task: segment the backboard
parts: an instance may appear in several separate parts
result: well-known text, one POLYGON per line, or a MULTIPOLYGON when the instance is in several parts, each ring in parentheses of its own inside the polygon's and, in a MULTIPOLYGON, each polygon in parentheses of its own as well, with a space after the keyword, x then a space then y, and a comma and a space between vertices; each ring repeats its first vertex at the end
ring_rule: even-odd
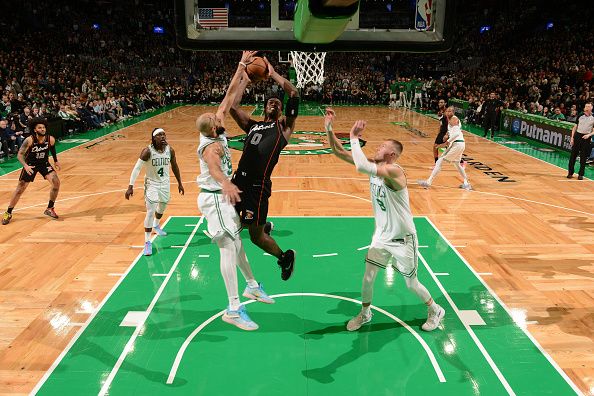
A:
MULTIPOLYGON (((345 29, 335 41, 325 44, 300 42, 295 37, 294 15, 298 0, 175 0, 175 5, 177 41, 180 48, 194 50, 238 50, 251 49, 287 51, 291 50, 316 52, 323 51, 365 51, 430 52, 446 51, 451 47, 454 24, 455 0, 360 0, 358 9, 349 19, 345 29)), ((321 1, 319 0, 300 0, 305 1, 321 1)))

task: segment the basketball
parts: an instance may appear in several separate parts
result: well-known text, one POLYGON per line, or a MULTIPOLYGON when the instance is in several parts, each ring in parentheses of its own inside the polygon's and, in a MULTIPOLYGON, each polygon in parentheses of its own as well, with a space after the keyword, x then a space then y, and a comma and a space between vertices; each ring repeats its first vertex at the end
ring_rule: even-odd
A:
POLYGON ((254 60, 247 65, 246 70, 248 76, 252 82, 262 81, 269 77, 268 68, 268 62, 264 58, 260 57, 255 57, 254 60))

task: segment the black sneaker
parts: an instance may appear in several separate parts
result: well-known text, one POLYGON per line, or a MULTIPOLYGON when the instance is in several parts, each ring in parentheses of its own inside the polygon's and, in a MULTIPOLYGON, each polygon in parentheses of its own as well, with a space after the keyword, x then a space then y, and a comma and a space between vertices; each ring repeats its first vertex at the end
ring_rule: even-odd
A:
POLYGON ((573 174, 568 174, 567 177, 568 179, 572 179, 573 178, 573 174))
POLYGON ((263 231, 268 235, 270 235, 274 228, 274 223, 272 222, 266 222, 264 226, 264 227, 263 231))
POLYGON ((578 178, 578 180, 582 180, 585 178, 581 175, 579 175, 578 178))
POLYGON ((278 261, 278 264, 282 270, 281 275, 281 279, 285 281, 289 279, 292 275, 294 271, 295 259, 295 250, 289 249, 283 253, 281 257, 278 261))

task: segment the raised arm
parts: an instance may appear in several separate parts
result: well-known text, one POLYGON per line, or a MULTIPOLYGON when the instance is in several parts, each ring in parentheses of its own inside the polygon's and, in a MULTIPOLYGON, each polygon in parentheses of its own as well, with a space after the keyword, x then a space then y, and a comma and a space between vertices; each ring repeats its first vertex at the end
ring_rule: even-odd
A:
POLYGON ((361 148, 359 139, 366 126, 366 122, 362 120, 358 120, 354 124, 350 132, 351 152, 354 163, 358 171, 365 174, 382 177, 392 188, 399 190, 406 186, 406 178, 401 168, 397 165, 383 162, 377 163, 366 158, 361 148))
POLYGON ((336 136, 333 131, 333 123, 335 115, 334 111, 330 108, 326 108, 326 114, 324 120, 326 133, 329 143, 334 155, 335 155, 342 160, 351 164, 354 164, 352 156, 349 152, 345 150, 341 142, 336 136))
POLYGON ((299 101, 299 93, 296 87, 288 80, 276 72, 268 60, 266 58, 268 65, 269 76, 282 87, 283 91, 287 94, 289 98, 286 105, 285 114, 286 119, 285 128, 283 132, 284 137, 288 141, 295 128, 296 119, 298 115, 299 101))
MULTIPOLYGON (((220 120, 220 124, 224 127, 224 118, 231 108, 238 93, 242 79, 246 79, 248 78, 246 73, 244 64, 253 55, 254 51, 243 51, 241 60, 236 71, 231 80, 227 89, 225 97, 219 106, 216 113, 216 117, 220 120)), ((243 89, 240 94, 243 95, 243 89)), ((241 100, 240 97, 238 104, 241 100)))
POLYGON ((239 107, 245 89, 250 81, 245 71, 246 65, 254 54, 254 51, 244 51, 240 62, 236 71, 236 77, 239 73, 237 84, 238 85, 231 87, 231 83, 228 90, 230 109, 230 113, 232 117, 241 129, 247 133, 255 121, 251 119, 249 115, 239 107), (230 92, 232 87, 233 91, 230 92))

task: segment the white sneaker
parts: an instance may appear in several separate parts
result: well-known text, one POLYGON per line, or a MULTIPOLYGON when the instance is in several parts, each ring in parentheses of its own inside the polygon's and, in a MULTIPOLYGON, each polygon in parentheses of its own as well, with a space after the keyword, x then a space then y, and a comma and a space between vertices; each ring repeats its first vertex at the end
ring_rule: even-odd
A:
POLYGON ((370 310, 369 315, 365 316, 362 310, 358 315, 351 319, 347 324, 347 330, 350 331, 355 331, 361 328, 362 325, 370 322, 372 318, 373 314, 370 310))
POLYGON ((156 234, 160 236, 167 236, 167 232, 161 229, 159 225, 155 226, 153 228, 156 234))
POLYGON ((424 331, 432 331, 436 329, 445 315, 445 310, 440 306, 436 304, 436 309, 432 310, 429 308, 427 321, 421 326, 424 331))
POLYGON ((472 188, 469 182, 466 182, 464 183, 459 186, 462 189, 466 189, 464 190, 471 191, 472 189, 472 188))
POLYGON ((239 328, 243 330, 249 331, 253 331, 258 329, 259 327, 256 323, 252 321, 248 314, 243 305, 240 305, 239 310, 233 311, 228 308, 224 313, 222 317, 222 320, 239 328))
POLYGON ((431 186, 432 185, 425 180, 417 180, 417 184, 426 189, 429 189, 431 186))

